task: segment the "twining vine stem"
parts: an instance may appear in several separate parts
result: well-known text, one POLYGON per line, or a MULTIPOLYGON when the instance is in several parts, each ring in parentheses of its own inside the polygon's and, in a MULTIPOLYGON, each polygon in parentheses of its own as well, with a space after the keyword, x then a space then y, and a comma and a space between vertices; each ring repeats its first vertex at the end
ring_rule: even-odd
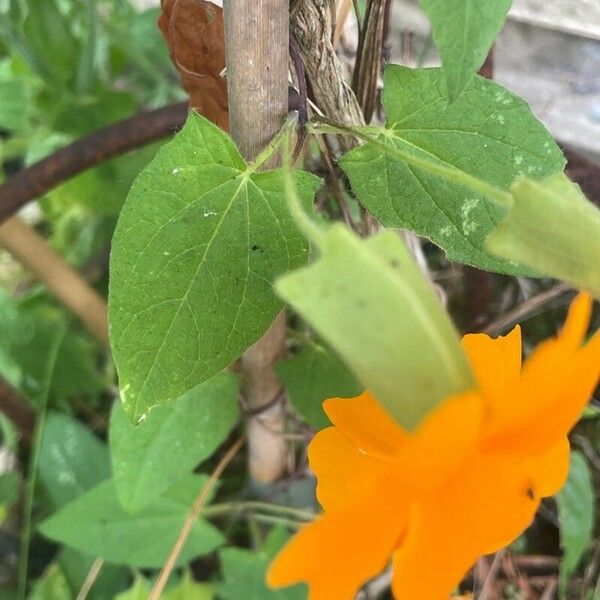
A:
POLYGON ((379 127, 351 127, 336 123, 321 118, 310 124, 310 131, 316 134, 329 133, 350 134, 367 143, 378 148, 383 152, 401 161, 439 176, 447 180, 460 184, 484 195, 502 207, 509 208, 513 202, 512 195, 480 179, 444 163, 418 157, 395 146, 381 141, 381 136, 394 140, 393 130, 379 127))
POLYGON ((61 183, 91 167, 95 166, 117 156, 173 134, 181 128, 188 114, 188 102, 169 105, 156 110, 140 113, 96 131, 80 139, 13 175, 0 185, 0 223, 14 214, 28 202, 43 195, 61 183))

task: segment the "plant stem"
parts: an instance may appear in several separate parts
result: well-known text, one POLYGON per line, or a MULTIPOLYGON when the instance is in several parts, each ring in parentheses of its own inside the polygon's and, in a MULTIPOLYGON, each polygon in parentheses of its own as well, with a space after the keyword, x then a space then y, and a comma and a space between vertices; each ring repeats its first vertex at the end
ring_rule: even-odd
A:
POLYGON ((76 600, 86 600, 87 597, 98 577, 104 565, 104 560, 98 557, 92 564, 81 587, 77 596, 76 600))
POLYGON ((253 173, 259 170, 262 165, 272 160, 283 143, 288 140, 294 128, 297 126, 298 120, 297 114, 290 114, 286 119, 282 127, 269 143, 257 156, 248 167, 247 173, 253 173))
POLYGON ((285 193, 289 211, 296 224, 308 240, 312 241, 315 245, 319 246, 323 243, 324 235, 323 229, 318 225, 307 215, 302 206, 292 174, 291 157, 291 137, 288 132, 288 142, 284 145, 283 156, 283 177, 285 193))
POLYGON ((41 196, 63 182, 89 168, 155 141, 170 136, 182 127, 188 113, 188 103, 184 102, 170 105, 153 111, 143 112, 94 132, 76 141, 13 175, 0 185, 0 223, 15 213, 30 201, 41 196))
POLYGON ((233 501, 212 505, 206 508, 202 513, 204 518, 212 518, 224 515, 253 511, 257 511, 279 515, 288 516, 300 521, 312 521, 316 516, 311 512, 292 507, 270 504, 265 502, 255 501, 233 501))
POLYGON ((50 388, 59 350, 68 329, 68 324, 65 324, 57 331, 50 349, 44 377, 44 382, 40 403, 40 407, 34 439, 34 443, 28 469, 28 475, 25 493, 18 572, 18 579, 17 596, 18 600, 25 600, 27 588, 27 582, 29 558, 29 548, 31 533, 32 514, 37 473, 42 439, 45 425, 50 388))
POLYGON ((282 517, 273 516, 260 514, 256 514, 252 516, 254 520, 268 525, 277 525, 282 526, 293 529, 298 529, 302 524, 297 521, 292 520, 282 517))
POLYGON ((482 194, 502 207, 507 208, 512 204, 512 195, 478 178, 447 164, 419 157, 402 150, 395 145, 382 142, 379 138, 382 134, 387 139, 396 139, 393 130, 376 127, 350 127, 326 121, 316 121, 310 129, 315 133, 327 133, 350 134, 367 143, 378 148, 388 155, 400 161, 421 169, 449 181, 457 183, 474 191, 482 194))
POLYGON ((320 351, 324 350, 323 346, 320 344, 312 337, 308 334, 291 328, 288 328, 287 334, 289 338, 295 340, 302 345, 310 347, 320 351))
POLYGON ((222 458, 206 483, 201 490, 193 505, 191 510, 169 555, 153 588, 148 600, 158 600, 162 593, 166 584, 191 532, 193 527, 204 507, 215 485, 226 468, 244 444, 244 439, 240 438, 227 452, 222 458))

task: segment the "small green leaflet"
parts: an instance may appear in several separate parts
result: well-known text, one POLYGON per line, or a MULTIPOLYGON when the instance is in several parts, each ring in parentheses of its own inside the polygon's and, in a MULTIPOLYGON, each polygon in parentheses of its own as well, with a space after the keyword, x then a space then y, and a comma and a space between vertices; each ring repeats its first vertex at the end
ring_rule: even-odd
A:
POLYGON ((0 81, 0 129, 21 131, 25 129, 27 125, 30 94, 29 93, 25 81, 17 80, 11 80, 7 81, 0 81))
POLYGON ((15 355, 15 348, 21 346, 28 346, 33 340, 35 328, 34 319, 26 311, 20 310, 18 303, 7 293, 0 289, 0 375, 14 387, 19 387, 23 378, 23 366, 15 355))
POLYGON ((150 586, 142 576, 137 575, 133 584, 130 589, 117 595, 114 600, 147 600, 151 591, 150 586))
POLYGON ((19 473, 16 471, 9 471, 0 475, 0 525, 2 525, 9 513, 10 507, 18 500, 21 486, 21 479, 19 473))
MULTIPOLYGON (((43 535, 57 542, 114 563, 143 568, 161 568, 169 553, 188 515, 196 496, 207 480, 207 476, 189 476, 137 513, 128 513, 120 505, 113 480, 107 480, 65 506, 58 512, 42 523, 40 530, 43 535)), ((212 551, 224 542, 221 532, 200 518, 195 524, 177 564, 184 564, 192 558, 212 551)))
POLYGON ((73 600, 74 596, 72 594, 65 576, 58 565, 51 564, 40 579, 36 583, 31 593, 27 600, 73 600))
POLYGON ((307 422, 317 430, 331 425, 322 409, 323 400, 334 397, 354 397, 361 393, 364 389, 338 358, 332 353, 320 345, 316 344, 305 349, 276 365, 276 371, 286 388, 293 405, 307 422))
MULTIPOLYGON (((170 587, 161 594, 161 600, 212 600, 214 596, 211 584, 204 584, 195 582, 187 570, 179 583, 170 587)), ((138 575, 134 583, 130 589, 116 596, 114 600, 147 600, 151 592, 150 584, 142 577, 138 575)))
POLYGON ((320 258, 310 266, 283 277, 276 283, 276 290, 338 353, 363 386, 371 391, 395 419, 407 429, 414 429, 429 410, 445 397, 473 388, 475 384, 468 362, 460 345, 458 334, 430 285, 424 278, 407 251, 397 232, 387 231, 362 241, 343 225, 337 224, 326 229, 319 244, 320 258))
POLYGON ((226 548, 220 551, 220 556, 224 581, 217 589, 220 598, 227 600, 306 600, 308 596, 306 586, 300 585, 278 590, 268 588, 265 582, 266 573, 270 564, 275 556, 288 540, 290 536, 284 529, 279 527, 271 530, 268 535, 262 548, 258 551, 253 551, 236 548, 226 548))
MULTIPOLYGON (((63 548, 57 556, 56 561, 67 579, 70 588, 74 595, 78 594, 96 559, 92 556, 69 548, 63 548)), ((86 600, 105 600, 115 597, 116 593, 126 588, 130 579, 130 571, 127 567, 114 565, 105 563, 93 587, 87 595, 86 600)))
POLYGON ((57 509, 74 500, 102 481, 110 477, 110 462, 106 445, 93 435, 87 427, 65 414, 52 412, 47 417, 40 444, 40 453, 38 465, 38 477, 53 508, 57 509))
POLYGON ((163 600, 211 600, 214 598, 213 587, 211 584, 201 583, 194 581, 189 571, 186 570, 185 574, 179 583, 167 589, 162 595, 163 600))
POLYGON ((502 257, 519 262, 550 276, 572 283, 576 287, 589 290, 596 298, 600 299, 600 210, 585 198, 579 187, 562 174, 557 174, 543 181, 524 179, 517 182, 510 188, 514 199, 507 216, 489 236, 487 245, 490 251, 502 257))
POLYGON ((97 347, 87 334, 80 331, 77 326, 71 324, 72 316, 64 310, 52 306, 45 294, 32 295, 17 303, 5 295, 0 293, 0 373, 34 405, 39 406, 46 393, 53 399, 65 399, 74 394, 94 395, 106 385, 98 371, 97 358, 97 347), (48 358, 54 352, 57 336, 60 337, 55 364, 53 363, 47 391, 45 381, 48 376, 48 358))
POLYGON ((113 407, 109 435, 114 478, 117 492, 123 506, 130 511, 139 510, 151 502, 179 479, 188 474, 201 462, 207 459, 226 438, 239 418, 237 378, 233 374, 221 373, 193 389, 176 401, 153 411, 145 422, 139 426, 132 425, 118 402, 113 407))
MULTIPOLYGON (((110 337, 119 376, 124 409, 135 422, 143 420, 152 408, 175 399, 220 371, 237 358, 265 332, 283 305, 272 292, 272 284, 277 277, 304 264, 308 255, 306 243, 288 214, 280 171, 256 172, 244 162, 230 137, 196 113, 191 113, 182 131, 159 151, 156 157, 135 181, 120 217, 113 241, 109 295, 110 337)), ((310 174, 298 172, 293 176, 304 204, 309 208, 320 180, 310 174)))
POLYGON ((501 30, 513 0, 421 0, 421 4, 431 23, 435 42, 442 59, 450 101, 455 101, 471 80, 474 74, 482 65, 494 41, 501 30))
POLYGON ((571 460, 569 476, 565 486, 556 497, 560 527, 561 546, 564 552, 560 567, 560 583, 561 597, 565 597, 569 579, 577 567, 583 555, 593 538, 595 519, 595 495, 592 474, 585 458, 580 452, 574 450, 571 454, 571 460))
POLYGON ((410 229, 428 238, 444 249, 450 259, 486 269, 514 275, 531 274, 531 270, 491 255, 485 245, 487 236, 503 218, 506 211, 483 194, 458 182, 462 173, 466 179, 474 178, 504 191, 520 176, 542 178, 562 171, 565 161, 560 150, 544 127, 535 119, 526 103, 494 82, 476 76, 456 102, 448 106, 444 91, 444 73, 439 69, 412 69, 391 65, 386 68, 383 101, 387 114, 387 129, 382 131, 381 140, 386 146, 432 164, 446 165, 456 171, 455 182, 445 179, 425 168, 411 166, 378 145, 369 143, 348 153, 341 162, 361 203, 385 226, 410 229))

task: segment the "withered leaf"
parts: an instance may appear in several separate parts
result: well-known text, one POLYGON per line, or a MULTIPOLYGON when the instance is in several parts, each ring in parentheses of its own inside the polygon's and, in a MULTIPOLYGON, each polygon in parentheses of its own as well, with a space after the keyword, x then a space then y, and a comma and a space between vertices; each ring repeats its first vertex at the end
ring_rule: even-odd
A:
POLYGON ((222 9, 211 2, 204 0, 161 0, 161 14, 158 25, 166 39, 172 60, 180 74, 183 86, 190 98, 190 104, 206 117, 223 129, 228 131, 228 106, 226 81, 221 75, 226 63, 225 55, 224 28, 222 9))

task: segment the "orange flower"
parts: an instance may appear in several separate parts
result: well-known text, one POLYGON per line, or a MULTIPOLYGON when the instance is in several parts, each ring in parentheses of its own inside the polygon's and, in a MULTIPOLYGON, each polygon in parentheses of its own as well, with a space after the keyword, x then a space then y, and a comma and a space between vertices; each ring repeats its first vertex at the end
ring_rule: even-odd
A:
POLYGON ((318 433, 309 447, 309 461, 318 478, 317 495, 325 513, 300 531, 277 557, 268 572, 268 583, 275 588, 305 581, 310 585, 310 600, 352 600, 361 586, 382 571, 392 557, 393 573, 392 589, 396 600, 446 600, 478 557, 497 550, 514 540, 531 522, 543 497, 557 493, 568 475, 569 455, 568 433, 578 419, 600 376, 600 332, 586 345, 582 345, 590 317, 592 302, 588 294, 580 294, 572 305, 565 325, 558 338, 542 343, 521 368, 521 338, 519 326, 504 338, 492 339, 483 334, 467 335, 462 342, 478 382, 478 389, 448 398, 426 417, 415 432, 404 431, 367 391, 355 399, 330 399, 323 406, 334 426, 318 433))

